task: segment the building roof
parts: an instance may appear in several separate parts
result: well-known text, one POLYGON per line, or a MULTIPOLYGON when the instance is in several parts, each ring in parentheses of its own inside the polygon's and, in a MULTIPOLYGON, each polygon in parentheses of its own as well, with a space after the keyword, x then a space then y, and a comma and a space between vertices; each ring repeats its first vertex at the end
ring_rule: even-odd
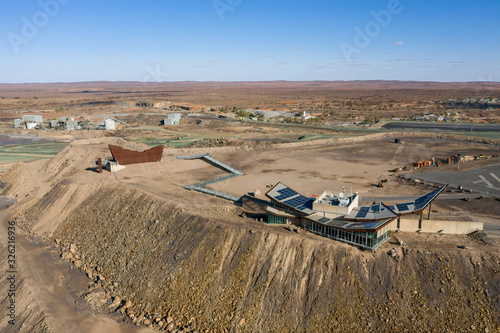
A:
POLYGON ((349 215, 345 216, 344 215, 344 219, 352 221, 375 221, 382 220, 390 218, 394 218, 398 216, 397 214, 382 203, 381 203, 370 206, 356 207, 351 211, 349 215))
POLYGON ((274 215, 283 217, 292 218, 296 218, 297 216, 287 212, 284 210, 276 208, 277 207, 266 206, 265 210, 270 213, 274 215))
POLYGON ((280 182, 281 183, 276 184, 273 188, 266 193, 266 196, 273 201, 286 207, 290 209, 301 213, 307 215, 314 213, 312 209, 312 205, 315 200, 315 198, 306 197, 302 195, 280 182))
POLYGON ((363 232, 369 231, 373 232, 381 228, 394 219, 394 217, 387 218, 375 221, 367 220, 363 222, 359 222, 351 221, 346 220, 341 217, 337 217, 333 218, 324 217, 322 213, 317 212, 317 213, 307 216, 306 218, 313 221, 332 227, 348 231, 363 232))
POLYGON ((419 198, 414 201, 395 205, 388 205, 380 203, 369 206, 357 207, 352 210, 350 214, 339 217, 327 217, 325 213, 314 211, 311 207, 316 198, 309 198, 302 195, 280 182, 267 192, 266 196, 276 203, 280 205, 283 209, 275 207, 266 207, 266 211, 274 215, 286 217, 294 217, 294 212, 312 221, 342 230, 359 232, 376 231, 383 227, 399 216, 409 214, 420 212, 432 202, 447 186, 444 186, 419 198))
POLYGON ((419 198, 414 201, 410 202, 393 205, 386 205, 381 203, 370 206, 366 206, 354 208, 349 215, 343 216, 343 219, 351 221, 374 221, 383 220, 389 218, 393 218, 402 215, 417 213, 421 211, 435 199, 448 185, 442 187, 419 198))

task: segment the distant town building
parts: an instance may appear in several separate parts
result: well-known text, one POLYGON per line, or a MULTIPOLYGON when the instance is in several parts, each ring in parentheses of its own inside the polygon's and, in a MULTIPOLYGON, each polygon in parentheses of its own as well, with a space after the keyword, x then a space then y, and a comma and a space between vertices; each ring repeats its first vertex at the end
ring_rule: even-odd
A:
POLYGON ((43 121, 43 117, 40 115, 23 115, 22 117, 22 121, 36 123, 42 123, 43 121))
POLYGON ((310 113, 306 113, 306 111, 303 111, 302 119, 306 120, 312 118, 311 114, 310 113))
POLYGON ((168 114, 168 117, 163 121, 164 125, 177 125, 180 123, 181 115, 180 113, 175 113, 173 114, 168 114))
POLYGON ((105 121, 105 130, 115 130, 117 129, 117 125, 115 120, 110 118, 106 118, 105 121))
POLYGON ((22 119, 15 119, 14 122, 14 127, 17 128, 21 127, 21 125, 23 121, 22 119))
POLYGON ((66 124, 66 130, 73 130, 77 129, 78 123, 77 121, 67 121, 66 124))

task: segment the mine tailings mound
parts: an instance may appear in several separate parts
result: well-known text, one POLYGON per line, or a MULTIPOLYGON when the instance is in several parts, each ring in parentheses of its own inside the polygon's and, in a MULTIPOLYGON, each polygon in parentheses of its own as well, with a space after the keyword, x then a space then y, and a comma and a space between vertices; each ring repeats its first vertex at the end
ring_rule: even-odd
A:
POLYGON ((63 199, 67 195, 74 195, 74 188, 67 182, 62 182, 18 218, 18 224, 26 229, 37 229, 38 216, 53 216, 50 226, 45 222, 44 231, 50 240, 75 245, 81 259, 80 268, 93 277, 100 275, 106 286, 112 286, 112 295, 131 302, 134 313, 150 318, 171 318, 176 326, 218 332, 281 332, 380 331, 395 332, 464 331, 493 332, 500 327, 500 260, 498 247, 482 244, 481 252, 466 251, 453 247, 440 249, 425 241, 425 235, 421 235, 426 250, 389 244, 375 253, 361 251, 353 247, 303 231, 296 233, 215 211, 213 207, 202 209, 172 203, 167 200, 118 183, 109 182, 87 189, 88 197, 73 202, 63 199), (49 197, 65 201, 67 211, 61 215, 47 203, 49 197), (396 258, 386 253, 393 247, 398 254, 396 258))

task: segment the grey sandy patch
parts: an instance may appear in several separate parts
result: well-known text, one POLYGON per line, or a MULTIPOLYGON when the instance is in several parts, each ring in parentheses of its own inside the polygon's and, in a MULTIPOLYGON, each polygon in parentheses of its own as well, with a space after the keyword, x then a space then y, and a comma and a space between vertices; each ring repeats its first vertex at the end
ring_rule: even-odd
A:
POLYGON ((0 134, 0 146, 4 146, 22 144, 32 143, 47 142, 54 141, 53 139, 43 138, 33 135, 8 134, 0 134))
POLYGON ((17 200, 5 197, 0 197, 0 210, 2 210, 6 209, 15 203, 17 200))
POLYGON ((286 172, 293 172, 297 170, 295 169, 265 169, 260 172, 262 173, 273 173, 280 174, 286 172))

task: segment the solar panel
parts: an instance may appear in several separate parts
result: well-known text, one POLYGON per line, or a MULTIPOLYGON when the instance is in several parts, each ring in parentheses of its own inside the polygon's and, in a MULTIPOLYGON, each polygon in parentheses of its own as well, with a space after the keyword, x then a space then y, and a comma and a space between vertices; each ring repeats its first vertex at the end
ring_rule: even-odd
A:
POLYGON ((387 205, 387 206, 390 210, 394 210, 395 208, 395 206, 391 205, 387 205))
POLYGON ((425 202, 428 201, 428 197, 427 195, 422 197, 421 197, 416 200, 415 199, 415 204, 417 205, 425 202))
POLYGON ((284 201, 284 205, 285 204, 295 207, 301 206, 308 202, 310 199, 306 197, 300 196, 286 201, 284 201))
POLYGON ((408 204, 397 204, 396 206, 400 212, 403 211, 409 210, 408 206, 406 205, 408 204))
POLYGON ((297 207, 300 211, 301 210, 311 209, 312 205, 311 204, 313 200, 309 200, 311 201, 308 201, 301 205, 297 207))
POLYGON ((379 221, 374 221, 370 223, 363 223, 363 228, 367 228, 367 229, 375 227, 381 222, 379 221))
POLYGON ((377 213, 378 213, 380 209, 380 205, 379 204, 371 206, 371 208, 372 212, 377 213))
POLYGON ((417 211, 422 209, 426 206, 428 202, 424 202, 420 204, 415 206, 414 211, 417 211))
POLYGON ((415 200, 415 204, 414 211, 418 211, 422 209, 432 201, 441 190, 442 189, 440 189, 427 194, 415 200))
POLYGON ((289 188, 283 188, 285 189, 278 190, 276 191, 280 194, 276 196, 275 195, 275 199, 279 201, 281 201, 299 194, 293 190, 289 188))
POLYGON ((318 220, 318 221, 322 223, 325 223, 331 220, 325 217, 322 218, 318 220))
POLYGON ((356 218, 362 218, 366 217, 366 216, 370 209, 370 207, 361 207, 361 209, 360 210, 356 216, 356 218))

